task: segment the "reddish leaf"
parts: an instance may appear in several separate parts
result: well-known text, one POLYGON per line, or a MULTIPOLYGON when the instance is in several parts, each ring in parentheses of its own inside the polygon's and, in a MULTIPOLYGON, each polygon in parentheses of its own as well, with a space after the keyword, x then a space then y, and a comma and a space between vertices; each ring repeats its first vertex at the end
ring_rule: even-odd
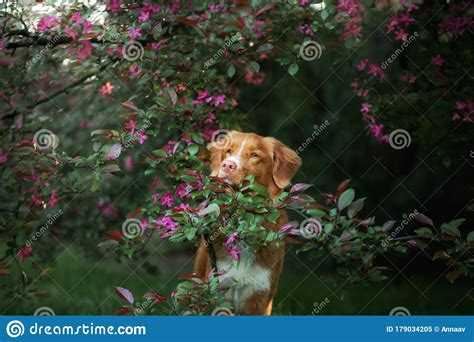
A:
POLYGON ((110 239, 118 241, 121 241, 123 237, 123 233, 120 231, 109 231, 105 233, 110 239))
POLYGON ((117 315, 128 315, 131 311, 131 309, 127 307, 120 307, 118 310, 117 315))
POLYGON ((150 305, 152 306, 156 305, 162 302, 167 301, 167 298, 157 292, 148 292, 142 297, 148 300, 153 300, 152 304, 150 305))
POLYGON ((297 192, 302 192, 306 190, 313 185, 309 184, 301 183, 296 183, 290 190, 290 194, 293 194, 297 192))
POLYGON ((134 110, 138 110, 138 107, 132 102, 127 100, 127 101, 121 103, 122 106, 126 108, 134 110))
POLYGON ((127 301, 128 303, 133 304, 134 300, 133 294, 127 289, 120 287, 116 287, 115 290, 117 295, 121 298, 127 301))
POLYGON ((335 197, 338 198, 345 190, 347 186, 350 181, 350 179, 347 179, 340 183, 337 189, 337 191, 335 197))
POLYGON ((192 27, 196 27, 197 25, 197 23, 196 22, 185 17, 177 17, 178 21, 184 24, 188 25, 192 27))

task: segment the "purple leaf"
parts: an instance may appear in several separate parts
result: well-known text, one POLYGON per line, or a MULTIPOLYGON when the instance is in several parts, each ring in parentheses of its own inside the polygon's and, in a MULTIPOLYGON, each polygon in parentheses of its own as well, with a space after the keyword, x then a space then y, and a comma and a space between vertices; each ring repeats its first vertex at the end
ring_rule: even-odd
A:
POLYGON ((133 304, 134 302, 134 298, 132 293, 127 289, 120 287, 116 287, 115 289, 118 296, 123 299, 127 301, 128 303, 133 304))
POLYGON ((108 152, 107 157, 107 159, 111 160, 116 159, 120 156, 121 152, 122 149, 121 144, 114 144, 110 149, 108 152))
POLYGON ((341 242, 342 241, 347 241, 354 237, 348 232, 347 231, 343 231, 340 237, 341 242))
POLYGON ((416 213, 414 219, 419 222, 423 224, 427 224, 433 226, 433 221, 425 215, 420 213, 416 213))
POLYGON ((296 192, 302 192, 306 190, 313 185, 309 184, 303 183, 296 183, 290 190, 290 194, 292 194, 296 192))
POLYGON ((281 227, 279 231, 279 234, 285 234, 299 226, 299 222, 297 221, 290 221, 281 227))

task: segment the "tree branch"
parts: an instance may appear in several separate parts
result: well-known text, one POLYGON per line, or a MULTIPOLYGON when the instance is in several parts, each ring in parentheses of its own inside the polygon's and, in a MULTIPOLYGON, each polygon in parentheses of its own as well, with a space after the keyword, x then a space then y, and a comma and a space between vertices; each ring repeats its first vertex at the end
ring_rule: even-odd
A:
POLYGON ((41 104, 49 101, 56 97, 81 84, 85 82, 89 78, 97 74, 106 69, 109 65, 113 63, 113 61, 100 66, 98 71, 93 72, 89 73, 65 87, 56 91, 50 95, 46 95, 33 104, 23 107, 16 108, 10 111, 3 115, 0 119, 1 120, 12 118, 16 115, 22 112, 31 110, 37 106, 41 104))

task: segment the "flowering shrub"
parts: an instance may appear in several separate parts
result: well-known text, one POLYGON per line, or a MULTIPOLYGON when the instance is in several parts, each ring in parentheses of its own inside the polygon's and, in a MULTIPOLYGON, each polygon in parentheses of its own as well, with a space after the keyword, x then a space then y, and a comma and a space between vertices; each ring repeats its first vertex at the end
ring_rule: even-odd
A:
MULTIPOLYGON (((445 277, 453 281, 461 275, 472 276, 474 261, 465 254, 473 247, 474 235, 459 232, 460 219, 436 227, 424 214, 415 218, 423 224, 415 236, 390 236, 393 221, 377 226, 372 218, 357 218, 364 200, 354 200, 354 191, 342 183, 336 194, 326 194, 327 204, 304 195, 305 185, 296 186, 272 203, 263 189, 250 178, 234 186, 208 176, 206 144, 217 140, 223 129, 240 129, 246 117, 237 108, 239 89, 234 83, 241 77, 250 87, 263 83, 265 75, 258 64, 269 58, 277 61, 295 76, 301 62, 313 57, 300 48, 315 38, 325 53, 335 53, 334 64, 339 65, 351 58, 355 66, 353 88, 361 103, 361 116, 375 140, 389 144, 391 130, 402 127, 411 130, 415 144, 441 144, 446 165, 454 149, 470 139, 473 114, 472 85, 464 79, 472 63, 472 49, 466 48, 472 38, 472 4, 466 1, 454 3, 434 2, 349 0, 312 5, 307 1, 264 4, 171 1, 161 3, 108 0, 90 8, 80 3, 64 6, 50 6, 47 16, 37 16, 26 7, 8 4, 3 9, 0 61, 2 66, 0 167, 2 171, 2 241, 6 241, 0 275, 9 277, 9 285, 2 289, 14 300, 35 293, 37 283, 52 270, 25 266, 30 259, 45 258, 58 247, 41 236, 33 243, 26 244, 47 219, 60 212, 84 213, 77 200, 97 203, 95 210, 82 225, 64 217, 63 229, 43 232, 54 237, 94 241, 100 234, 106 246, 133 258, 155 233, 174 242, 188 241, 195 244, 202 238, 221 237, 227 251, 237 264, 242 248, 253 250, 280 238, 298 242, 298 252, 310 252, 318 256, 328 252, 339 263, 338 274, 350 281, 385 279, 388 269, 377 264, 377 255, 390 251, 403 253, 412 248, 422 248, 432 240, 438 246, 433 258, 445 260, 451 268, 445 277), (366 56, 353 58, 373 29, 386 21, 384 32, 391 37, 395 56, 389 64, 366 56), (150 188, 145 199, 118 210, 111 198, 117 189, 146 180, 150 188), (264 230, 262 221, 276 222, 281 208, 295 209, 305 218, 301 224, 290 222, 278 234, 264 230), (118 231, 116 222, 127 215, 137 221, 138 234, 118 231), (12 264, 18 268, 20 282, 8 271, 12 264), (420 33, 417 23, 431 18, 420 33), (436 51, 419 47, 423 45, 437 44, 436 51), (68 120, 66 125, 58 123, 58 117, 68 120), (121 177, 127 181, 125 186, 116 180, 121 177), (87 131, 87 138, 75 133, 87 131), (427 113, 418 110, 429 106, 427 113)), ((203 279, 193 277, 178 288, 170 312, 199 314, 212 312, 212 305, 227 305, 217 292, 218 277, 214 273, 203 279)), ((123 289, 117 292, 128 303, 120 313, 136 314, 133 297, 123 289)))

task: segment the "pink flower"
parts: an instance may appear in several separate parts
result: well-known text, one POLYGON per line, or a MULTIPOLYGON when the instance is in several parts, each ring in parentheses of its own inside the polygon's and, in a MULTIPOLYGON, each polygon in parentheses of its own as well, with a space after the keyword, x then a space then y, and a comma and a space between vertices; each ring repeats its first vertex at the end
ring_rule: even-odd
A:
POLYGON ((138 75, 141 74, 141 70, 140 66, 136 63, 134 63, 129 69, 129 71, 130 73, 138 75))
POLYGON ((314 34, 313 29, 312 31, 312 26, 309 24, 301 24, 298 29, 301 34, 309 36, 313 36, 314 34))
POLYGON ((105 217, 116 218, 118 217, 118 210, 114 204, 110 202, 105 202, 103 199, 99 200, 98 205, 101 212, 101 215, 105 217))
POLYGON ((35 193, 36 194, 32 194, 30 198, 30 203, 33 207, 36 206, 40 206, 43 202, 39 194, 35 193))
POLYGON ((378 65, 374 64, 370 64, 368 70, 368 74, 375 77, 379 73, 381 69, 378 65))
POLYGON ((308 4, 309 2, 309 0, 299 0, 299 2, 300 6, 304 6, 308 4))
POLYGON ((58 201, 57 196, 56 198, 57 190, 58 189, 54 189, 51 193, 50 195, 50 199, 47 204, 50 207, 54 207, 54 206, 58 201))
POLYGON ((113 13, 120 11, 121 7, 120 0, 111 0, 106 3, 106 9, 113 13))
POLYGON ((399 41, 403 41, 403 42, 407 41, 408 37, 408 35, 403 29, 399 29, 399 30, 395 32, 395 40, 399 41))
POLYGON ((65 28, 65 31, 67 36, 72 38, 73 40, 77 40, 78 36, 78 32, 75 31, 69 28, 65 28))
POLYGON ((373 106, 369 103, 368 102, 364 102, 363 104, 362 102, 361 112, 364 113, 368 113, 372 107, 373 106))
POLYGON ((176 142, 172 140, 170 140, 167 143, 166 147, 165 145, 165 152, 168 154, 173 154, 175 153, 179 146, 179 142, 176 142))
POLYGON ((6 151, 2 149, 0 149, 0 164, 6 163, 8 159, 9 153, 6 151))
POLYGON ((391 19, 390 19, 389 23, 387 25, 387 33, 389 33, 393 31, 399 23, 396 17, 391 19))
POLYGON ((153 203, 156 204, 160 196, 160 194, 158 193, 156 193, 152 195, 153 203))
POLYGON ((366 67, 369 61, 368 59, 364 59, 362 60, 361 60, 357 67, 357 68, 359 71, 363 71, 366 67))
POLYGON ((417 78, 417 77, 410 73, 408 73, 401 76, 400 75, 400 80, 411 84, 415 82, 417 78))
POLYGON ((198 91, 198 97, 195 101, 194 99, 194 104, 201 104, 204 99, 208 97, 209 93, 207 90, 203 90, 205 91, 198 91))
POLYGON ((138 38, 142 36, 141 32, 142 28, 141 27, 137 27, 128 30, 129 36, 134 39, 138 38))
POLYGON ((190 189, 190 186, 187 184, 182 183, 184 184, 179 184, 176 189, 176 196, 181 199, 184 197, 189 198, 190 198, 190 194, 188 193, 190 189))
POLYGON ((442 67, 445 61, 443 57, 442 56, 438 54, 439 55, 434 56, 432 59, 432 64, 433 64, 439 67, 442 67))
POLYGON ((225 101, 225 95, 219 95, 221 96, 216 96, 214 99, 214 103, 213 103, 216 108, 219 104, 223 104, 225 101))
POLYGON ((163 226, 170 230, 174 229, 179 226, 178 225, 176 222, 175 222, 169 217, 164 217, 161 220, 161 224, 162 222, 163 226))
POLYGON ((148 141, 148 136, 143 132, 140 131, 137 133, 139 137, 139 144, 143 144, 147 139, 148 141))
POLYGON ((32 247, 28 246, 22 246, 18 252, 17 251, 17 256, 18 256, 21 262, 23 262, 25 258, 29 257, 32 250, 32 247))
POLYGON ((99 90, 99 92, 102 97, 106 97, 107 94, 112 94, 113 88, 113 86, 111 82, 106 82, 99 90))
POLYGON ((132 136, 134 135, 137 124, 137 122, 132 120, 130 120, 126 122, 125 121, 124 126, 126 129, 130 129, 130 135, 132 136))
POLYGON ((70 21, 76 24, 80 24, 84 22, 84 18, 82 16, 79 12, 76 12, 71 16, 70 21))
POLYGON ((456 109, 460 110, 464 110, 466 107, 466 103, 462 101, 456 101, 455 106, 456 109))
POLYGON ((461 117, 457 112, 455 113, 454 113, 452 117, 452 121, 456 121, 461 119, 461 117))
POLYGON ((45 32, 51 28, 56 26, 59 25, 59 22, 57 18, 53 16, 48 16, 41 18, 37 25, 37 30, 40 32, 45 32))
POLYGON ((87 35, 91 29, 92 30, 94 28, 93 24, 92 24, 87 20, 85 20, 84 23, 83 27, 83 31, 82 33, 83 35, 87 35))
POLYGON ((169 207, 172 207, 174 200, 173 196, 170 194, 165 194, 161 196, 161 205, 169 207))
POLYGON ((149 12, 142 10, 139 17, 138 18, 140 22, 147 22, 149 20, 150 14, 149 12))
POLYGON ((240 252, 236 245, 234 243, 235 240, 238 235, 238 232, 235 232, 231 234, 231 235, 227 240, 225 243, 225 246, 227 254, 232 257, 234 261, 238 261, 239 259, 240 252), (234 244, 230 247, 229 246, 230 244, 234 244))
POLYGON ((2 52, 6 51, 6 46, 5 42, 1 41, 0 42, 0 52, 2 52))
POLYGON ((130 171, 133 169, 133 159, 131 155, 127 156, 124 160, 124 166, 125 170, 130 171))
POLYGON ((93 49, 93 45, 88 41, 81 41, 81 49, 80 47, 77 51, 77 57, 82 60, 84 61, 85 60, 90 56, 91 56, 93 49))

